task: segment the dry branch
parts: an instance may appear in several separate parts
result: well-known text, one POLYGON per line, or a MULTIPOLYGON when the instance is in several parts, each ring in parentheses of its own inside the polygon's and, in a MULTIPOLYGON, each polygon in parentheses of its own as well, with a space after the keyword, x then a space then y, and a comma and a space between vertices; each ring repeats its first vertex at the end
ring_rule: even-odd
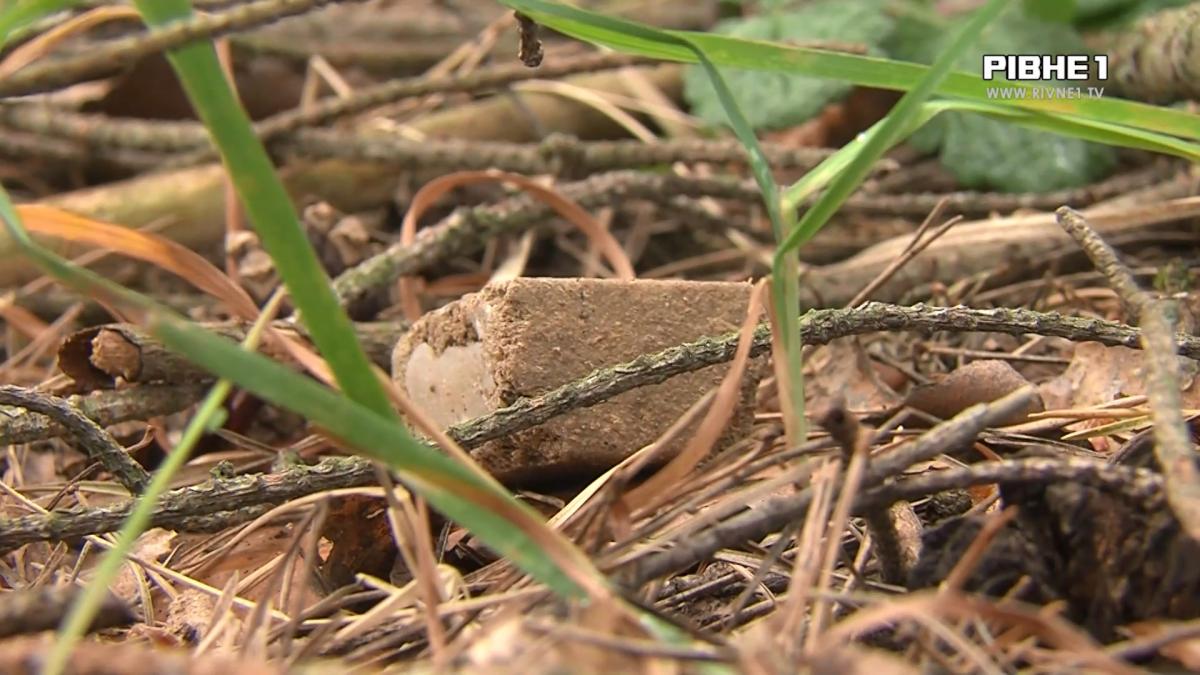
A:
MULTIPOLYGON (((148 174, 136 178, 60 195, 46 200, 48 204, 86 216, 131 227, 143 227, 152 223, 167 222, 164 234, 193 249, 208 250, 224 235, 224 171, 220 165, 209 164, 196 167, 148 174)), ((529 142, 543 134, 557 132, 587 138, 613 135, 615 125, 610 119, 584 105, 544 94, 519 93, 494 97, 423 116, 409 126, 430 136, 529 142)), ((404 174, 377 163, 325 160, 284 167, 279 173, 296 201, 309 197, 325 201, 347 213, 388 203, 404 174)), ((0 232, 0 286, 11 286, 35 276, 33 265, 19 257, 17 248, 5 232, 0 232)), ((621 71, 607 71, 566 78, 566 82, 601 92, 628 93, 627 76, 621 71)), ((672 64, 637 69, 639 73, 673 100, 681 94, 681 66, 672 64)), ((62 244, 50 242, 62 251, 62 244)))
MULTIPOLYGON (((958 224, 911 261, 874 294, 875 300, 894 301, 909 290, 922 284, 936 282, 952 283, 996 267, 998 260, 1020 265, 1059 249, 1071 241, 1058 226, 1052 213, 986 219, 958 224)), ((801 283, 802 302, 810 306, 831 306, 846 303, 856 291, 869 283, 910 245, 913 236, 903 235, 872 246, 841 262, 807 269, 801 283)), ((1200 215, 1200 197, 1185 197, 1162 202, 1132 201, 1119 197, 1111 203, 1096 204, 1083 212, 1098 231, 1107 236, 1138 230, 1150 225, 1176 221, 1200 215)), ((1184 173, 1170 183, 1176 196, 1194 194, 1196 179, 1184 173)))
POLYGON ((1037 457, 978 463, 974 465, 926 472, 901 478, 885 485, 864 491, 856 502, 857 512, 864 513, 901 501, 910 501, 943 491, 980 485, 1020 483, 1037 484, 1070 483, 1090 486, 1121 497, 1142 511, 1152 512, 1163 506, 1163 477, 1156 472, 1077 457, 1063 456, 1056 452, 1056 457, 1037 457))
MULTIPOLYGON (((71 606, 81 594, 82 586, 70 585, 6 590, 0 603, 0 638, 55 630, 63 620, 71 606)), ((129 625, 136 619, 127 604, 116 596, 108 594, 103 602, 90 626, 89 632, 112 627, 129 625)))
POLYGON ((1177 356, 1180 350, 1176 342, 1178 307, 1173 301, 1155 298, 1140 289, 1131 273, 1118 259, 1115 252, 1078 212, 1062 206, 1057 212, 1058 221, 1064 230, 1071 235, 1121 298, 1131 319, 1142 324, 1142 342, 1147 368, 1147 393, 1154 423, 1155 453, 1165 478, 1167 500, 1186 532, 1194 539, 1200 540, 1200 469, 1197 465, 1197 456, 1182 410, 1180 365, 1177 356))
MULTIPOLYGON (((61 370, 83 388, 108 388, 114 386, 118 377, 127 382, 150 383, 171 383, 204 382, 215 379, 211 374, 172 352, 138 326, 130 324, 107 324, 80 330, 63 340, 58 353, 58 362, 61 370)), ((385 369, 390 368, 392 348, 406 329, 404 322, 355 323, 355 331, 364 350, 373 363, 385 369)), ((244 322, 224 322, 215 324, 201 324, 207 329, 225 338, 240 342, 245 339, 249 324, 244 322)), ((288 321, 275 321, 274 328, 307 338, 306 330, 288 321)))
POLYGON ((168 27, 94 46, 80 55, 42 59, 0 80, 0 97, 16 96, 36 93, 77 82, 109 72, 143 57, 199 40, 268 23, 285 17, 297 15, 334 2, 357 1, 363 0, 258 0, 215 14, 198 14, 185 21, 177 22, 168 27))
MULTIPOLYGON (((700 562, 722 548, 758 540, 803 518, 813 499, 813 490, 810 486, 793 496, 772 498, 749 511, 744 511, 697 534, 690 535, 686 542, 674 542, 674 547, 654 552, 626 563, 620 573, 631 586, 637 586, 666 574, 680 570, 700 562)), ((1037 391, 1032 386, 1018 390, 992 403, 973 406, 914 440, 874 459, 861 484, 865 487, 873 486, 899 473, 916 462, 925 461, 968 444, 984 429, 1027 405, 1037 391)))
MULTIPOLYGON (((422 231, 410 247, 397 244, 341 274, 334 284, 344 304, 352 306, 361 298, 402 276, 415 274, 449 258, 479 250, 493 237, 524 231, 553 218, 557 213, 549 206, 525 195, 486 205, 461 208, 422 231)), ((990 268, 999 257, 1027 259, 1056 248, 1065 241, 1049 213, 959 224, 919 255, 881 289, 888 300, 917 284, 939 279, 954 280, 990 268)), ((734 178, 701 178, 623 170, 600 174, 558 186, 562 193, 588 209, 636 198, 673 205, 682 197, 708 197, 758 203, 762 197, 753 182, 734 178)), ((806 306, 844 305, 855 289, 865 286, 909 245, 911 237, 906 235, 875 246, 843 262, 807 269, 802 286, 806 306)), ((988 206, 996 206, 1000 197, 983 193, 954 193, 950 195, 918 195, 914 197, 856 194, 846 204, 847 212, 884 213, 899 208, 897 201, 908 201, 925 213, 943 199, 949 199, 954 207, 964 211, 975 199, 988 206)), ((1102 210, 1105 226, 1115 233, 1200 213, 1200 197, 1167 204, 1102 210)), ((1093 191, 1073 191, 1074 199, 1109 196, 1129 186, 1129 177, 1123 177, 1110 188, 1095 185, 1093 191)), ((1145 169, 1134 182, 1161 178, 1162 166, 1145 169)), ((1007 197, 1007 206, 1021 209, 1023 196, 1007 197)), ((1062 193, 1041 206, 1061 203, 1062 193)))
POLYGON ((0 385, 0 405, 12 406, 40 414, 55 421, 75 438, 83 452, 92 460, 98 462, 108 471, 133 495, 141 494, 150 482, 150 477, 144 468, 129 456, 126 452, 101 426, 63 399, 13 385, 0 385))
MULTIPOLYGON (((86 396, 75 395, 65 399, 66 403, 102 427, 133 420, 141 420, 181 411, 199 401, 204 395, 207 384, 191 382, 183 384, 163 384, 141 385, 117 390, 96 392, 86 396)), ((25 443, 59 437, 69 432, 64 427, 49 416, 19 408, 0 407, 0 445, 25 443)))

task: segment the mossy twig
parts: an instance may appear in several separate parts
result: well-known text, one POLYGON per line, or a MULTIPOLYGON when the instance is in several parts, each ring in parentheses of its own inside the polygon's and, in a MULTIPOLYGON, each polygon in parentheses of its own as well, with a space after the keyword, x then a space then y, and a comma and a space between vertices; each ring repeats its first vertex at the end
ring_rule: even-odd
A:
POLYGON ((0 385, 0 404, 17 407, 46 416, 59 424, 74 437, 82 451, 91 459, 98 462, 108 471, 133 495, 140 495, 149 483, 150 477, 147 471, 139 464, 99 425, 67 401, 60 398, 13 385, 0 385))

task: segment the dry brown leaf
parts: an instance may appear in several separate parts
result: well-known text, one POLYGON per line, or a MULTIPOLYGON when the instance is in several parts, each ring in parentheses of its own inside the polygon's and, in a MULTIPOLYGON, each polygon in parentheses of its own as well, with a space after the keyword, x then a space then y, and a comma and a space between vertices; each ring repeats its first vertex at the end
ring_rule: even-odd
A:
POLYGON ((836 397, 843 397, 847 409, 855 412, 880 410, 894 406, 901 400, 900 396, 883 383, 877 374, 871 360, 852 338, 836 339, 818 350, 808 362, 812 373, 806 381, 808 409, 815 410, 828 409, 836 397))
MULTIPOLYGON (((290 523, 264 525, 254 530, 226 550, 218 557, 195 570, 197 550, 193 546, 206 543, 210 535, 184 535, 189 544, 184 546, 184 551, 175 556, 174 568, 189 569, 189 577, 214 588, 223 588, 235 573, 241 578, 237 595, 245 600, 262 601, 271 585, 268 581, 271 575, 284 573, 276 559, 284 554, 296 535, 294 525, 290 523)), ((295 556, 291 572, 294 585, 290 592, 296 606, 308 606, 316 601, 325 593, 316 580, 305 576, 305 562, 302 556, 295 556)))
MULTIPOLYGON (((905 404, 941 419, 949 419, 971 406, 980 403, 989 403, 1028 385, 1028 381, 1005 360, 976 360, 954 370, 938 381, 914 389, 907 397, 905 404)), ((1036 398, 1027 409, 999 422, 1001 426, 1025 422, 1029 414, 1044 411, 1044 405, 1036 398)))
MULTIPOLYGON (((134 544, 131 555, 148 562, 159 562, 165 558, 175 546, 176 532, 159 528, 153 528, 143 533, 134 544)), ((113 593, 133 606, 140 604, 139 583, 129 565, 125 565, 111 587, 113 593)))
MULTIPOLYGON (((1048 407, 1052 409, 1087 408, 1106 403, 1124 396, 1145 395, 1145 386, 1143 368, 1144 354, 1139 350, 1117 346, 1110 347, 1094 342, 1085 342, 1076 345, 1072 361, 1060 376, 1043 384, 1040 389, 1048 407)), ((1183 375, 1190 384, 1183 392, 1184 408, 1200 408, 1200 388, 1197 384, 1196 362, 1189 361, 1184 364, 1183 375)))
MULTIPOLYGON (((1042 384, 1039 389, 1049 409, 1085 409, 1099 406, 1124 397, 1145 395, 1144 354, 1139 350, 1118 346, 1106 346, 1092 341, 1076 344, 1071 362, 1061 375, 1042 384)), ((1196 361, 1181 359, 1181 373, 1187 386, 1182 390, 1181 401, 1185 409, 1200 408, 1200 378, 1196 361)), ((1101 427, 1116 420, 1116 416, 1084 419, 1064 427, 1067 431, 1076 432, 1101 427)), ((1114 449, 1112 441, 1105 437, 1089 438, 1089 442, 1099 453, 1114 449)))
POLYGON ((76 215, 51 206, 39 204, 28 204, 17 207, 25 226, 30 232, 111 249, 127 256, 148 262, 179 276, 201 290, 223 301, 231 312, 243 319, 253 321, 258 315, 258 309, 248 295, 222 272, 197 253, 182 245, 158 234, 136 230, 76 215))

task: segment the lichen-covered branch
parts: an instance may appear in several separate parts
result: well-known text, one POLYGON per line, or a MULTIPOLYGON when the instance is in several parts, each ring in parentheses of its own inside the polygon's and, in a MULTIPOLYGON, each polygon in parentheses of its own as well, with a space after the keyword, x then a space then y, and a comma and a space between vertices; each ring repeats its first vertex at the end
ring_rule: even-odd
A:
MULTIPOLYGON (((270 141, 288 133, 405 99, 442 93, 473 92, 500 87, 527 79, 560 77, 633 65, 645 60, 613 53, 590 53, 574 58, 560 59, 534 70, 513 62, 481 68, 470 74, 399 78, 357 90, 353 95, 319 100, 309 107, 284 111, 255 123, 255 129, 262 141, 270 141)), ((173 166, 185 166, 215 159, 205 127, 198 122, 137 120, 82 113, 41 104, 7 103, 0 106, 0 121, 11 128, 60 139, 75 140, 92 147, 166 153, 189 152, 166 161, 173 166)), ((321 147, 320 140, 335 132, 322 135, 314 130, 311 139, 321 147)))
MULTIPOLYGON (((77 395, 66 398, 66 403, 102 427, 132 420, 140 420, 181 411, 203 398, 207 384, 192 382, 184 384, 162 384, 142 385, 116 390, 97 391, 85 396, 77 395)), ((68 432, 64 427, 49 416, 17 407, 3 406, 0 410, 0 446, 23 443, 58 437, 68 432)))
POLYGON ((133 495, 141 494, 149 483, 150 477, 147 471, 127 454, 125 450, 99 425, 66 400, 29 389, 12 385, 0 385, 0 405, 11 406, 39 414, 54 421, 74 437, 80 449, 92 460, 98 462, 118 480, 133 495))
MULTIPOLYGON (((238 513, 248 506, 283 503, 288 500, 329 489, 369 484, 374 480, 374 469, 368 461, 357 458, 330 457, 313 466, 290 468, 280 473, 247 475, 226 479, 213 479, 204 484, 172 490, 161 497, 152 520, 154 527, 185 529, 198 517, 224 512, 238 513)), ((0 551, 10 550, 33 541, 60 540, 114 530, 120 527, 132 510, 133 501, 125 501, 109 506, 81 509, 0 520, 0 551)))
POLYGON ((1142 510, 1153 511, 1163 506, 1163 478, 1160 474, 1144 469, 1121 466, 1079 457, 1058 456, 1054 457, 1037 457, 985 462, 910 476, 863 492, 855 502, 856 512, 863 513, 901 501, 912 501, 943 491, 980 485, 1012 483, 1047 483, 1066 482, 1091 486, 1122 497, 1142 510))
MULTIPOLYGON (((635 586, 702 561, 722 548, 758 540, 795 522, 802 520, 812 501, 813 489, 809 487, 794 495, 776 497, 731 517, 699 533, 690 534, 686 541, 675 542, 673 547, 655 551, 627 563, 621 571, 623 578, 635 586)), ((1018 390, 992 403, 975 405, 917 438, 873 460, 868 473, 863 479, 863 489, 875 486, 917 462, 931 459, 942 453, 969 443, 984 429, 1027 405, 1036 391, 1030 386, 1018 390)))
MULTIPOLYGON (((166 349, 161 343, 138 326, 124 323, 90 327, 69 335, 60 345, 58 359, 60 369, 80 386, 90 388, 109 388, 120 378, 126 382, 153 383, 176 383, 215 380, 211 374, 182 357, 166 349)), ((404 322, 364 322, 353 325, 359 342, 373 363, 383 368, 389 368, 392 349, 407 327, 404 322)), ((203 324, 205 328, 225 338, 241 342, 250 326, 244 321, 203 324)), ((276 321, 273 328, 306 337, 306 329, 290 322, 276 321)))
MULTIPOLYGON (((1098 319, 1073 317, 1018 309, 972 309, 964 307, 939 308, 920 305, 905 307, 880 303, 869 303, 859 308, 812 310, 800 318, 801 339, 806 344, 824 344, 839 337, 885 331, 917 331, 994 332, 1018 335, 1034 334, 1137 348, 1141 332, 1128 326, 1098 319)), ((524 399, 483 418, 450 428, 453 434, 463 444, 473 445, 549 419, 568 410, 595 404, 634 388, 662 382, 673 376, 730 360, 736 348, 737 333, 704 339, 641 357, 628 363, 596 371, 583 378, 534 398, 524 399)), ((751 349, 752 357, 770 350, 770 330, 764 324, 756 330, 751 349)), ((1200 338, 1180 335, 1184 354, 1200 357, 1200 338)))

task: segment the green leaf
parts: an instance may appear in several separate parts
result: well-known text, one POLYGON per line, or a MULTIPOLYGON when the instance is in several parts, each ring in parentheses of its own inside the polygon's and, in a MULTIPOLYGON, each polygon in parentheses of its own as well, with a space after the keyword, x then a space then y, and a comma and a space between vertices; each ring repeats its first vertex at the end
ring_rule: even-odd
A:
MULTIPOLYGON (((927 67, 913 63, 803 47, 794 47, 697 32, 661 30, 543 0, 499 0, 503 4, 520 11, 536 21, 566 35, 628 53, 693 64, 699 60, 692 47, 701 49, 713 63, 719 66, 768 71, 776 71, 849 81, 858 85, 905 91, 915 86, 927 71, 927 67)), ((951 72, 941 83, 934 93, 981 103, 995 103, 1012 109, 1067 114, 1082 120, 1092 120, 1158 134, 1166 134, 1200 141, 1200 126, 1194 113, 1113 98, 1085 99, 1038 99, 1030 97, 994 101, 988 94, 988 88, 1007 83, 983 81, 977 73, 951 72)), ((1200 158, 1200 146, 1187 142, 1179 156, 1191 159, 1200 158)), ((1112 135, 1113 143, 1123 145, 1125 140, 1121 134, 1112 135)))
POLYGON ((1089 184, 1107 176, 1116 165, 1116 154, 1106 146, 1056 134, 1021 128, 1009 123, 966 113, 950 113, 938 120, 933 129, 941 131, 939 159, 963 186, 974 188, 988 188, 1015 193, 1045 192, 1089 184))
MULTIPOLYGON (((964 186, 1014 192, 1043 192, 1085 185, 1106 176, 1116 166, 1116 156, 1111 148, 1082 140, 1025 128, 969 114, 949 113, 934 120, 911 139, 913 146, 925 152, 939 151, 941 162, 964 186)), ((1018 11, 1007 11, 958 62, 959 68, 979 73, 983 54, 1051 54, 1084 53, 1086 49, 1077 33, 1069 25, 1036 20, 1018 11)), ((896 44, 896 49, 908 58, 925 62, 944 48, 945 34, 927 27, 924 36, 915 22, 905 25, 905 42, 896 44)), ((1042 86, 1051 87, 1057 83, 1045 82, 1042 86)))
POLYGON ((1069 23, 1076 17, 1076 0, 1022 0, 1022 8, 1026 15, 1046 22, 1069 23))
MULTIPOLYGON (((891 18, 884 12, 881 0, 821 0, 794 11, 780 14, 764 14, 746 19, 733 19, 718 23, 713 32, 735 37, 785 43, 831 41, 846 44, 863 44, 874 54, 881 54, 879 47, 889 35, 893 25, 891 18)), ((842 98, 854 86, 848 82, 777 72, 768 72, 727 68, 720 71, 737 100, 746 104, 744 112, 755 129, 794 126, 813 117, 829 102, 842 98)), ((694 114, 711 124, 728 124, 725 112, 706 73, 700 68, 689 68, 684 79, 684 94, 694 114)))

